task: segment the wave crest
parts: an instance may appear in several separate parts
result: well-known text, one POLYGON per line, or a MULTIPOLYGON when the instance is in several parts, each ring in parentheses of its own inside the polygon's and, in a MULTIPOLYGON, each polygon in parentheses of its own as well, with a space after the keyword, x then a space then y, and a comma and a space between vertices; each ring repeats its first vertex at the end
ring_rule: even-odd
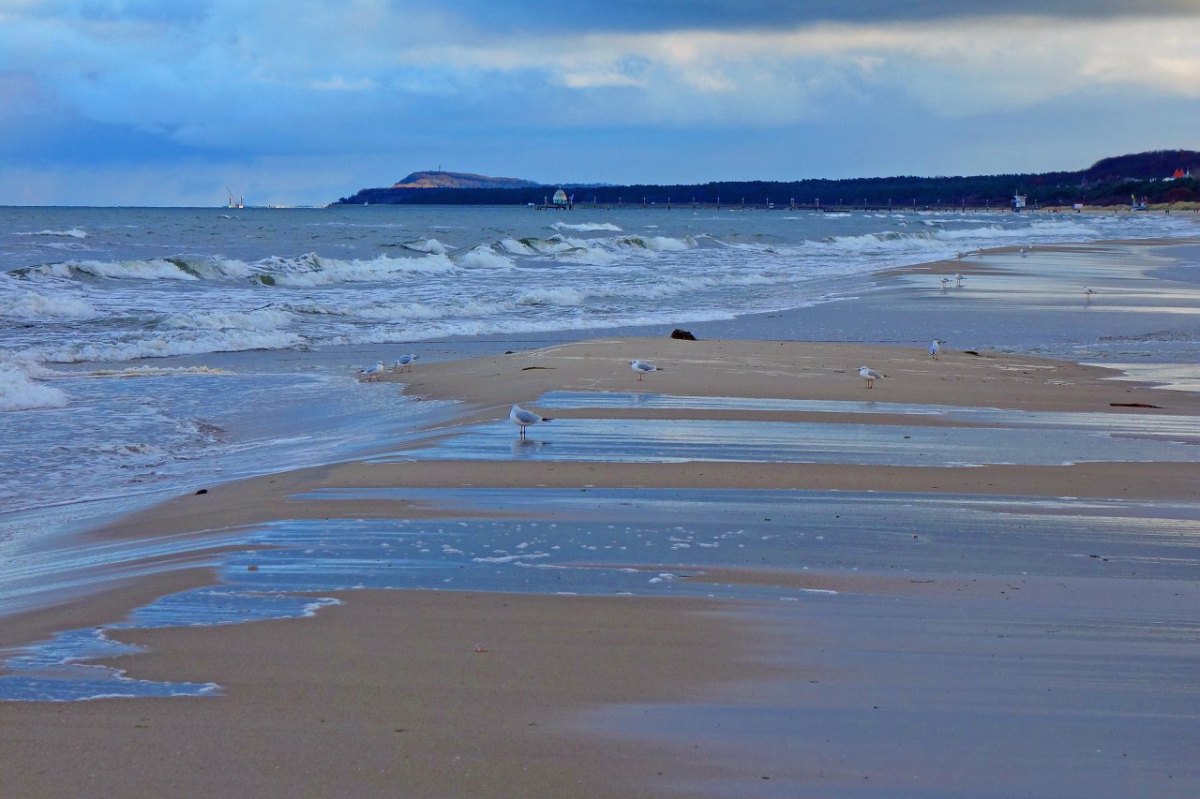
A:
POLYGON ((0 316, 28 322, 33 321, 79 321, 93 319, 98 316, 96 310, 85 301, 70 296, 50 297, 30 291, 25 291, 10 299, 6 300, 0 308, 0 316))
POLYGON ((596 232, 600 231, 617 232, 623 232, 620 227, 612 223, 584 223, 572 224, 559 221, 553 224, 551 227, 558 230, 570 230, 584 232, 596 232))
POLYGON ((65 407, 69 401, 68 395, 60 389, 46 385, 35 379, 35 375, 45 371, 31 361, 19 359, 7 354, 0 353, 0 411, 16 411, 65 407))

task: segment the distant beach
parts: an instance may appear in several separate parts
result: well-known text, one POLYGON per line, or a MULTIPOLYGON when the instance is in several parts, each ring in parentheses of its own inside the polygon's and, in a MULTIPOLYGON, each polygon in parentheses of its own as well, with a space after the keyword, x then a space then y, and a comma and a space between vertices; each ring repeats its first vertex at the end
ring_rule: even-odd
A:
MULTIPOLYGON (((1199 565, 1200 237, 1031 242, 1025 229, 1008 246, 976 248, 937 238, 934 260, 858 261, 852 276, 830 268, 812 301, 687 314, 688 291, 722 293, 747 263, 747 285, 772 274, 772 235, 721 232, 721 271, 670 276, 700 288, 655 288, 677 305, 664 325, 633 306, 590 330, 587 313, 541 330, 480 330, 431 342, 358 339, 287 357, 338 389, 297 398, 295 417, 334 426, 320 399, 334 396, 352 434, 317 458, 217 471, 151 502, 115 503, 84 530, 39 508, 14 509, 7 520, 34 519, 43 536, 29 541, 13 526, 4 543, 10 611, 0 636, 9 658, 0 681, 5 796, 111 795, 580 796, 1191 796, 1200 790, 1195 569, 1199 565), (403 347, 422 354, 411 370, 385 369, 378 381, 354 382, 356 368, 403 347), (549 418, 521 440, 506 415, 514 402, 549 418), (865 364, 883 374, 870 389, 857 372, 865 364), (632 358, 660 367, 639 380, 632 358), (670 338, 678 326, 698 340, 670 338)), ((176 355, 169 368, 239 370, 270 355, 176 355)), ((504 279, 552 293, 558 261, 504 279)), ((271 380, 262 378, 253 395, 269 425, 271 380)))

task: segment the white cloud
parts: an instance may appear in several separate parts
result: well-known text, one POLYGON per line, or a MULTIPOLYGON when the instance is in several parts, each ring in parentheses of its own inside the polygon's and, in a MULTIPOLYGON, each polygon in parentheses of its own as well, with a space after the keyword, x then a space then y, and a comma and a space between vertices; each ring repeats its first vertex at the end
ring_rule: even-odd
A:
POLYGON ((359 78, 355 80, 349 80, 340 75, 335 75, 325 79, 308 81, 307 86, 318 91, 369 91, 376 88, 376 84, 370 78, 359 78))

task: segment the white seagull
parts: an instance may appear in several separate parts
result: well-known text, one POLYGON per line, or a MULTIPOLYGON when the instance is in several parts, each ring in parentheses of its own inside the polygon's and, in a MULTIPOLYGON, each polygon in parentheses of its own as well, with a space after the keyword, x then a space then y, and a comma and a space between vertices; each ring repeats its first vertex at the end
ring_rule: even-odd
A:
POLYGON ((393 371, 411 371, 413 363, 415 360, 419 359, 419 355, 413 354, 405 354, 397 358, 393 366, 393 371))
POLYGON ((636 359, 630 361, 630 367, 634 372, 638 374, 638 379, 640 382, 645 374, 661 370, 653 364, 636 359))
POLYGON ((870 389, 873 388, 874 381, 879 378, 886 378, 886 375, 867 366, 864 365, 859 368, 858 374, 866 381, 866 388, 870 389))
POLYGON ((524 439, 526 436, 526 428, 540 422, 548 422, 553 420, 545 417, 514 404, 510 410, 509 416, 509 420, 520 428, 520 438, 524 439))
POLYGON ((964 279, 963 275, 960 273, 956 273, 954 277, 955 279, 956 287, 961 287, 964 279))
POLYGON ((930 358, 937 360, 939 356, 941 340, 937 339, 934 339, 929 346, 928 354, 930 358))
POLYGON ((373 366, 365 367, 359 370, 359 375, 365 375, 368 382, 375 380, 378 380, 379 373, 383 371, 384 367, 383 361, 379 359, 373 366))
POLYGON ((947 290, 950 280, 948 277, 943 276, 940 280, 942 290, 945 291, 947 290))

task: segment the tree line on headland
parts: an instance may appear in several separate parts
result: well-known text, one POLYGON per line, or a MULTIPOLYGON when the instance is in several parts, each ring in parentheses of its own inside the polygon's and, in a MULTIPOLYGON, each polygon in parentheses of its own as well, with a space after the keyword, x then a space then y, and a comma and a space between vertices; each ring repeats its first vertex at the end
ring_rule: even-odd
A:
POLYGON ((787 207, 792 204, 828 208, 843 206, 945 207, 950 206, 1008 208, 1014 194, 1024 195, 1028 206, 1070 206, 1076 203, 1095 206, 1130 205, 1131 198, 1151 204, 1200 202, 1200 152, 1187 150, 1162 150, 1102 159, 1085 170, 1026 174, 938 177, 909 176, 843 179, 812 179, 792 181, 723 181, 700 184, 654 185, 542 185, 513 180, 443 173, 477 181, 454 181, 469 187, 414 185, 414 174, 390 187, 366 188, 334 204, 448 204, 452 205, 543 204, 559 187, 574 198, 574 204, 685 206, 693 203, 734 207, 739 205, 787 207), (488 185, 488 180, 507 181, 506 185, 488 185))

